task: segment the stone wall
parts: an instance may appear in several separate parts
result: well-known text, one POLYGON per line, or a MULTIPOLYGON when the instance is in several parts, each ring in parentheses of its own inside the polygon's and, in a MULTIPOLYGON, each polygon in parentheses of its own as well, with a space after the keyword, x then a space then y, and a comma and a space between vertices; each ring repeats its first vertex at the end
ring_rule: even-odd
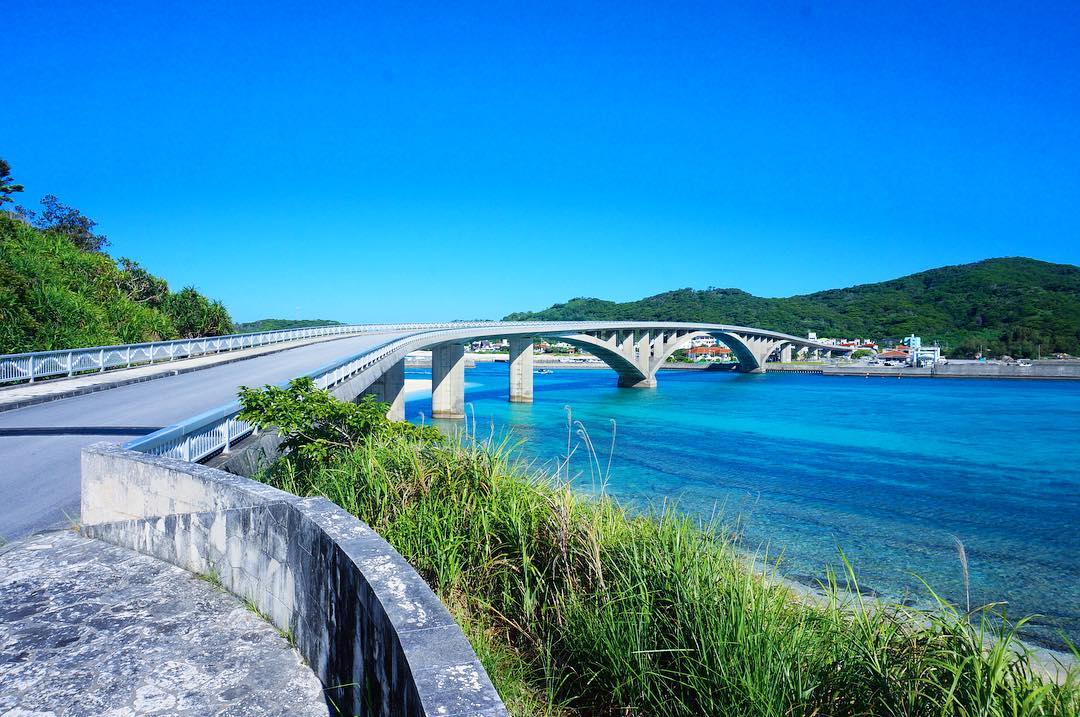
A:
POLYGON ((504 707, 462 632, 444 606, 407 562, 370 528, 324 498, 300 498, 248 479, 196 464, 129 451, 114 445, 98 444, 83 450, 83 534, 130 548, 215 579, 229 591, 252 602, 279 628, 288 633, 327 689, 328 699, 345 715, 505 716, 504 707))

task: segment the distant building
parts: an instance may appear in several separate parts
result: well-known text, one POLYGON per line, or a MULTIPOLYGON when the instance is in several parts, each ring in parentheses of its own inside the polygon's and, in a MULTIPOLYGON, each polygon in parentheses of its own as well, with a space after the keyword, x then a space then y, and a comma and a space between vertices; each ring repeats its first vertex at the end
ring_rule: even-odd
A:
POLYGON ((910 358, 910 354, 906 347, 897 347, 877 354, 877 359, 886 362, 900 362, 907 363, 910 358))
POLYGON ((940 348, 936 346, 923 346, 921 338, 913 334, 903 340, 909 351, 909 363, 914 366, 933 366, 941 359, 940 348))
POLYGON ((727 360, 731 355, 731 350, 725 346, 714 345, 712 346, 696 346, 688 349, 688 357, 694 361, 706 361, 727 360))

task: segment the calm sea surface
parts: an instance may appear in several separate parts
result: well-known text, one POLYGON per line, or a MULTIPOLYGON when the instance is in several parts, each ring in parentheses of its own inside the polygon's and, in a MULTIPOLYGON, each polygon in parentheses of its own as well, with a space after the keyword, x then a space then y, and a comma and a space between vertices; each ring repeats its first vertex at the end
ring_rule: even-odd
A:
MULTIPOLYGON (((1039 614, 1026 634, 1030 640, 1060 648, 1060 631, 1080 643, 1080 382, 832 378, 810 375, 745 375, 691 371, 662 371, 656 390, 617 389, 611 371, 563 370, 535 377, 535 404, 509 404, 507 365, 480 365, 466 373, 467 394, 482 435, 512 430, 525 456, 546 462, 566 453, 566 405, 585 425, 605 464, 614 419, 618 432, 608 491, 626 504, 645 509, 667 500, 693 515, 739 521, 746 548, 782 555, 782 574, 810 584, 840 564, 840 549, 854 563, 863 589, 922 604, 928 595, 919 578, 950 599, 963 601, 962 575, 955 539, 964 542, 969 562, 972 605, 1007 600, 1010 617, 1039 614)), ((406 403, 410 420, 430 414, 430 395, 417 395, 406 403)), ((581 490, 594 490, 583 453, 575 456, 581 490)), ((410 378, 430 378, 430 373, 409 371, 410 378)))

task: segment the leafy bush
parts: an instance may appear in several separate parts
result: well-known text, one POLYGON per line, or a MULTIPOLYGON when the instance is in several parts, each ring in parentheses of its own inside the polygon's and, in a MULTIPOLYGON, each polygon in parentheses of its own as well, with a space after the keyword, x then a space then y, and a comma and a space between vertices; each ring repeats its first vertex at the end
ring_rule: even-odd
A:
POLYGON ((189 286, 178 292, 166 295, 161 304, 161 308, 170 319, 179 335, 184 338, 230 334, 233 330, 232 321, 222 302, 211 300, 201 294, 193 287, 189 286))
POLYGON ((354 450, 371 435, 393 434, 431 440, 439 440, 439 432, 431 427, 421 427, 408 423, 391 421, 386 417, 388 406, 367 395, 357 403, 338 401, 326 391, 317 389, 311 377, 301 377, 291 381, 286 388, 267 386, 261 389, 240 387, 241 419, 261 428, 277 428, 283 437, 282 449, 306 467, 321 466, 332 463, 347 451, 354 450))

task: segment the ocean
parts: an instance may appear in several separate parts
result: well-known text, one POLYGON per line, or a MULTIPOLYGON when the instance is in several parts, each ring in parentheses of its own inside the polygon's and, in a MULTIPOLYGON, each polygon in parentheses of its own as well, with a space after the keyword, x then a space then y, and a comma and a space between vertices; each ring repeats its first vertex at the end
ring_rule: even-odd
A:
MULTIPOLYGON (((957 541, 963 544, 969 565, 971 606, 1003 601, 1011 618, 1036 615, 1022 633, 1027 640, 1056 649, 1064 646, 1063 634, 1080 643, 1080 382, 943 379, 843 378, 796 374, 743 375, 724 372, 662 371, 656 389, 618 389, 612 371, 566 369, 535 377, 535 403, 509 404, 507 364, 480 364, 466 373, 469 422, 481 436, 511 434, 523 459, 552 464, 567 451, 567 407, 586 430, 597 453, 599 472, 580 445, 572 461, 580 491, 605 491, 633 509, 647 511, 669 504, 702 520, 717 520, 739 535, 743 549, 778 560, 781 575, 812 586, 842 566, 841 553, 854 565, 862 592, 921 605, 929 604, 929 588, 963 606, 966 598, 957 541)), ((430 414, 430 393, 412 395, 406 405, 407 418, 418 422, 430 414)), ((430 372, 409 370, 408 378, 430 378, 430 372)), ((436 421, 451 432, 464 422, 436 421)))

